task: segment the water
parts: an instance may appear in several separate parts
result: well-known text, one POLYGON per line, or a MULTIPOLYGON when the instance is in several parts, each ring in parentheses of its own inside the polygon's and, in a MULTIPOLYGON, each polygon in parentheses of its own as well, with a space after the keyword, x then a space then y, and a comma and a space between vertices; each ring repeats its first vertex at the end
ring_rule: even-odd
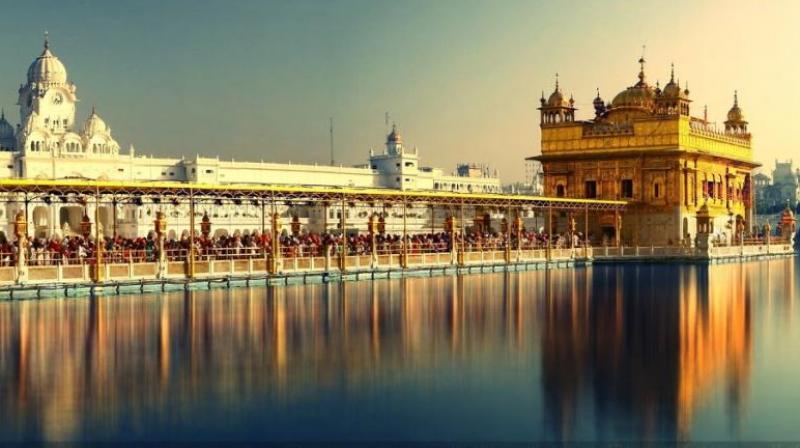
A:
POLYGON ((800 311, 796 259, 706 267, 662 265, 598 266, 588 269, 392 280, 338 284, 206 291, 157 295, 0 303, 0 440, 170 441, 175 440, 433 441, 632 440, 799 440, 796 408, 800 400, 800 311))

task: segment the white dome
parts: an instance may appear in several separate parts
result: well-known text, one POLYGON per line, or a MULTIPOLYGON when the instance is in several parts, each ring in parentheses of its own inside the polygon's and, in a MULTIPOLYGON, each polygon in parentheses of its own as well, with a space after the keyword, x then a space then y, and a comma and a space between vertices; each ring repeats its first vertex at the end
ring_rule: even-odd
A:
POLYGON ((90 136, 98 134, 106 134, 109 132, 106 124, 99 116, 93 107, 92 112, 86 122, 85 122, 83 131, 85 136, 90 136))
POLYGON ((50 51, 48 42, 46 38, 43 52, 30 66, 27 73, 27 78, 29 83, 67 83, 67 71, 61 61, 50 51))

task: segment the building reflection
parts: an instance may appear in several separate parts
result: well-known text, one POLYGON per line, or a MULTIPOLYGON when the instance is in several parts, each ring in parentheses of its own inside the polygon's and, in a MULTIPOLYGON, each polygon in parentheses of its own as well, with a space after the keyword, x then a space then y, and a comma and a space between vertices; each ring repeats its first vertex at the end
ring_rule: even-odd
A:
POLYGON ((624 431, 680 435, 689 431, 698 402, 717 384, 724 381, 733 415, 745 402, 752 352, 750 279, 738 264, 711 268, 604 268, 363 282, 192 292, 135 297, 31 301, 0 304, 0 408, 8 420, 0 425, 2 438, 38 437, 49 441, 84 437, 87 431, 100 438, 148 421, 191 421, 200 404, 212 403, 235 415, 242 404, 257 400, 277 407, 312 398, 322 390, 368 390, 411 378, 432 378, 443 365, 481 366, 489 376, 497 358, 516 360, 534 371, 541 364, 541 401, 547 425, 558 437, 571 437, 586 421, 601 429, 627 422, 624 431))
MULTIPOLYGON (((547 295, 542 330, 542 388, 545 404, 545 418, 555 437, 570 439, 576 434, 585 433, 587 424, 601 437, 618 437, 619 433, 654 439, 680 439, 688 437, 695 410, 717 384, 724 383, 729 415, 736 421, 746 396, 752 354, 752 318, 751 289, 742 264, 712 267, 644 266, 601 270, 583 291, 584 284, 568 281, 555 281, 547 295), (558 289, 557 285, 571 285, 572 293, 558 289)), ((570 275, 558 271, 554 276, 570 275)))

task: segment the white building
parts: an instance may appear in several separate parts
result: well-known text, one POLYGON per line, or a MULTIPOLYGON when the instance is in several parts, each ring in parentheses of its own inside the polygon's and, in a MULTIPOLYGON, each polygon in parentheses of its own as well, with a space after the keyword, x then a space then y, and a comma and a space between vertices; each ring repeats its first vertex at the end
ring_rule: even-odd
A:
MULTIPOLYGON (((120 146, 113 138, 110 127, 102 120, 94 108, 84 123, 79 126, 76 121, 77 88, 69 81, 65 65, 53 54, 45 37, 43 53, 28 67, 26 83, 19 88, 20 125, 15 127, 7 121, 4 112, 0 118, 0 178, 49 179, 75 178, 128 181, 157 181, 335 186, 413 190, 438 190, 464 192, 501 192, 500 181, 496 176, 446 175, 441 169, 420 167, 417 149, 406 148, 396 127, 387 137, 385 149, 380 155, 370 152, 368 165, 356 167, 344 167, 253 162, 237 162, 197 156, 193 159, 161 158, 137 155, 131 145, 128 153, 120 153, 120 146)), ((77 232, 84 208, 80 205, 52 203, 37 205, 28 211, 29 223, 37 236, 77 232)), ((101 225, 108 236, 112 227, 124 236, 145 235, 152 227, 152 218, 156 208, 168 208, 172 206, 148 204, 140 206, 120 205, 118 210, 101 210, 101 225), (112 216, 118 217, 116 223, 111 224, 112 216)), ((217 225, 228 230, 255 228, 261 217, 243 206, 224 205, 207 211, 218 218, 217 225)), ((334 212, 309 209, 292 212, 302 214, 302 223, 311 228, 335 227, 334 212)), ((5 210, 0 210, 0 227, 9 232, 11 219, 22 206, 18 203, 8 201, 5 210)), ((167 216, 175 216, 175 222, 185 221, 182 210, 170 210, 167 216)), ((431 220, 424 213, 417 211, 420 227, 431 220)), ((361 228, 366 221, 358 213, 351 223, 361 228)), ((187 224, 175 224, 179 230, 187 224)))

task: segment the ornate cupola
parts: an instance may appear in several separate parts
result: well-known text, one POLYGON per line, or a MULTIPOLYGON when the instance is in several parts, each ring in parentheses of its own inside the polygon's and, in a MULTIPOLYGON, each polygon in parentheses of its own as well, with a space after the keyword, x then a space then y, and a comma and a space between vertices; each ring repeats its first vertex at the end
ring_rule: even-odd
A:
POLYGON ((386 142, 387 154, 393 155, 397 155, 402 154, 403 150, 403 139, 397 128, 394 123, 392 126, 392 131, 387 136, 386 142))
POLYGON ((565 99, 559 85, 558 75, 556 73, 555 88, 547 100, 545 100, 543 91, 540 101, 541 105, 538 109, 541 113, 541 119, 540 123, 542 126, 549 125, 555 125, 568 122, 574 122, 576 109, 574 106, 574 100, 571 95, 568 101, 565 99))
POLYGON ((734 103, 732 107, 728 112, 727 119, 724 123, 726 132, 736 134, 747 134, 747 127, 748 123, 744 118, 744 116, 738 104, 738 91, 734 91, 734 103))
POLYGON ((593 101, 593 105, 595 110, 595 118, 599 120, 605 112, 606 108, 605 104, 599 93, 599 88, 597 88, 596 96, 593 101))
POLYGON ((670 79, 656 99, 656 113, 663 115, 676 115, 689 116, 690 110, 689 105, 691 101, 689 97, 688 85, 685 89, 680 89, 680 82, 675 80, 674 64, 671 64, 671 70, 670 79))

